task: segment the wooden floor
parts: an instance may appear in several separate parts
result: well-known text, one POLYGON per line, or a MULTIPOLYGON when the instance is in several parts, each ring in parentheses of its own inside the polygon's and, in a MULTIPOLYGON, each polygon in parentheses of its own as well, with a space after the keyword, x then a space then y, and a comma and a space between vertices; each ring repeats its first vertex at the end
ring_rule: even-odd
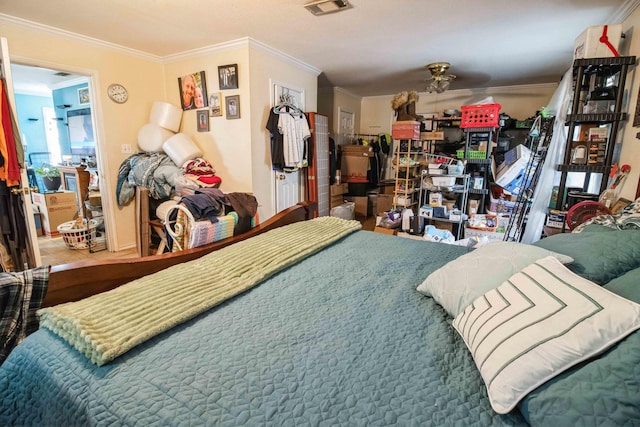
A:
MULTIPOLYGON (((116 252, 112 252, 105 250, 92 252, 87 249, 72 249, 67 246, 62 237, 55 237, 41 236, 38 240, 41 255, 42 265, 56 265, 85 260, 97 260, 121 258, 132 258, 138 256, 136 247, 127 250, 116 252)), ((356 218, 363 224, 363 230, 373 231, 375 224, 375 216, 371 216, 367 218, 360 217, 356 218)))
POLYGON ((52 237, 42 236, 38 238, 38 243, 41 255, 42 265, 54 265, 65 264, 78 261, 87 260, 98 260, 118 258, 127 258, 138 257, 136 247, 126 250, 117 252, 110 252, 107 250, 96 251, 92 253, 89 249, 72 249, 67 246, 62 237, 52 237))

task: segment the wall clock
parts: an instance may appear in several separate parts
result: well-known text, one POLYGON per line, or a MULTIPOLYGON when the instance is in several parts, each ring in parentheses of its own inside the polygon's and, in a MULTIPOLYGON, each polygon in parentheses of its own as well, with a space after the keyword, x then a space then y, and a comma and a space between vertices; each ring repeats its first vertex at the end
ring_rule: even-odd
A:
POLYGON ((127 89, 123 86, 119 84, 111 84, 107 90, 108 95, 111 100, 117 103, 121 104, 125 103, 128 99, 128 93, 127 89))

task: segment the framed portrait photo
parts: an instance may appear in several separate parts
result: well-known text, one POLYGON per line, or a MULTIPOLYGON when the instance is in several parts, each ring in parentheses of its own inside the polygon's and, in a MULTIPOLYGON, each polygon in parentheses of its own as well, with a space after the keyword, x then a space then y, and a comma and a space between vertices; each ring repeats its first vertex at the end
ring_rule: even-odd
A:
POLYGON ((210 130, 209 127, 209 119, 208 110, 198 110, 197 113, 197 131, 200 132, 207 132, 210 130))
POLYGON ((240 108, 239 95, 234 95, 225 97, 226 117, 228 119, 240 119, 240 108))
POLYGON ((237 64, 230 64, 228 65, 218 66, 218 70, 219 86, 220 90, 234 89, 238 89, 238 69, 237 64))
POLYGON ((219 93, 214 93, 210 95, 209 104, 209 116, 212 117, 217 117, 222 116, 222 107, 221 100, 222 98, 220 93, 218 92, 219 93))
POLYGON ((199 72, 185 75, 178 78, 179 89, 181 104, 183 110, 188 110, 208 107, 208 100, 205 75, 204 70, 199 72))
POLYGON ((90 99, 89 88, 87 87, 85 88, 81 88, 77 90, 78 96, 78 103, 81 104, 86 104, 90 103, 90 99))

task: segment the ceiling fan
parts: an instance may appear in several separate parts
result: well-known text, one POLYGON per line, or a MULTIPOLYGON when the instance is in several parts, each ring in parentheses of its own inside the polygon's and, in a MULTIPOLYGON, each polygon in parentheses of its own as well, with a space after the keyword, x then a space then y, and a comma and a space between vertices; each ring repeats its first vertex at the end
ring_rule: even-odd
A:
POLYGON ((450 67, 450 63, 446 62, 436 62, 426 65, 427 68, 431 74, 431 77, 425 80, 430 81, 426 89, 429 92, 434 92, 441 93, 447 90, 452 80, 453 80, 457 77, 452 74, 445 74, 450 67))

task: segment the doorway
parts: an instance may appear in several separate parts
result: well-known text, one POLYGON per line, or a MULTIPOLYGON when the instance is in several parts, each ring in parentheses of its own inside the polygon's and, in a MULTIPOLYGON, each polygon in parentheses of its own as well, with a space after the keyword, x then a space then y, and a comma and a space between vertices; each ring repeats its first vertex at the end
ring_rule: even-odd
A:
POLYGON ((16 115, 20 130, 30 186, 38 188, 38 196, 32 196, 37 210, 34 214, 39 235, 38 244, 43 264, 59 264, 87 258, 95 251, 108 250, 104 218, 100 209, 102 197, 99 182, 97 133, 93 131, 96 119, 91 98, 91 76, 47 68, 22 64, 11 64, 16 106, 16 115), (86 228, 96 230, 96 238, 91 247, 81 250, 72 249, 58 233, 58 225, 75 219, 81 216, 91 222, 86 228), (57 168, 60 173, 60 186, 53 191, 44 187, 42 167, 49 169, 57 168), (51 208, 49 204, 53 198, 68 201, 66 209, 51 208))

